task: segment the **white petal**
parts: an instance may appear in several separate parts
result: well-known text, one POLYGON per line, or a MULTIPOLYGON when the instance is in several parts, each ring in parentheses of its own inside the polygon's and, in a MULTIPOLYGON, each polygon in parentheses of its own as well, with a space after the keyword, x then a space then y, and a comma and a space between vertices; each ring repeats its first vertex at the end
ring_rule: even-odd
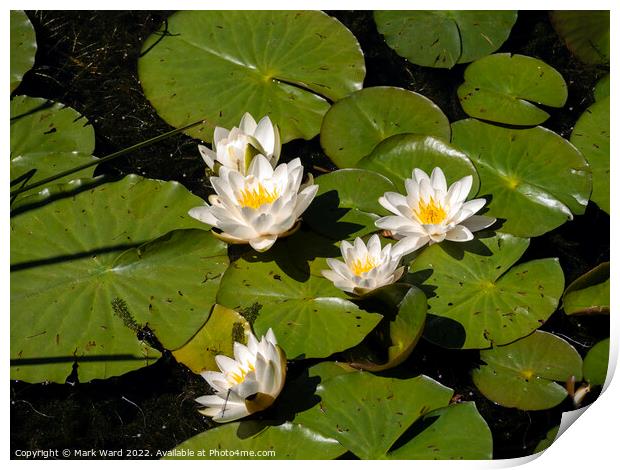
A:
POLYGON ((273 168, 265 156, 260 153, 253 158, 247 173, 253 175, 259 180, 263 180, 271 178, 274 172, 273 168))
POLYGON ((458 225, 449 231, 445 235, 445 239, 452 241, 464 242, 474 239, 473 235, 470 230, 462 225, 458 225))
POLYGON ((392 251, 396 254, 403 256, 413 252, 425 245, 429 240, 429 236, 413 236, 413 235, 402 239, 395 244, 392 251))
POLYGON ((294 211, 295 218, 299 218, 308 207, 314 198, 318 190, 318 185, 313 185, 307 187, 302 191, 298 194, 296 203, 294 211))
POLYGON ((240 343, 235 342, 233 346, 235 360, 241 364, 245 367, 249 365, 254 363, 256 359, 256 355, 251 353, 248 347, 240 343))
POLYGON ((475 199, 465 202, 462 206, 461 210, 468 211, 472 213, 470 214, 474 214, 480 210, 486 204, 486 200, 483 198, 478 198, 480 199, 475 199))
POLYGON ((268 250, 275 242, 277 238, 277 235, 264 235, 264 236, 250 240, 249 243, 253 249, 259 252, 263 252, 268 250))
POLYGON ((255 133, 257 126, 255 119, 251 115, 250 113, 246 112, 242 117, 239 126, 239 130, 244 133, 248 135, 252 135, 255 133))
POLYGON ((430 179, 427 173, 422 170, 416 167, 413 171, 412 175, 414 179, 419 183, 417 184, 421 184, 422 181, 427 181, 430 185, 430 179))
POLYGON ((247 336, 247 345, 248 349, 252 355, 256 355, 258 351, 258 342, 255 336, 250 332, 247 336))
POLYGON ((259 122, 254 132, 253 133, 255 137, 260 143, 264 151, 269 155, 273 155, 275 148, 275 134, 273 126, 268 116, 264 116, 259 122))
POLYGON ((373 234, 370 238, 368 242, 368 252, 371 257, 375 259, 379 259, 381 255, 381 245, 378 234, 373 234))
POLYGON ((269 328, 264 337, 270 343, 275 346, 276 344, 277 346, 277 340, 273 331, 272 328, 269 328))
POLYGON ((198 145, 199 151, 203 159, 210 169, 213 169, 215 162, 216 158, 216 153, 210 149, 205 146, 201 145, 198 145))
POLYGON ((470 230, 471 232, 475 232, 486 228, 494 224, 497 219, 484 216, 474 215, 461 222, 460 225, 464 226, 470 230))
POLYGON ((214 416, 212 416, 213 421, 220 423, 225 423, 233 421, 250 415, 251 414, 247 409, 246 405, 233 405, 227 404, 225 410, 214 416))
POLYGON ((217 355, 215 358, 216 363, 220 369, 223 373, 227 373, 231 371, 235 371, 239 365, 236 361, 226 356, 222 355, 217 355))
POLYGON ((447 185, 445 176, 443 172, 439 167, 435 167, 432 171, 430 178, 431 179, 431 183, 434 189, 439 190, 445 193, 447 190, 447 185))
POLYGON ((468 196, 472 186, 473 181, 473 177, 470 175, 468 175, 457 181, 460 183, 460 189, 458 197, 458 200, 462 201, 466 200, 467 196, 468 196))
POLYGON ((351 272, 346 264, 339 260, 328 258, 326 261, 328 265, 334 272, 338 274, 344 279, 349 279, 351 276, 351 272))
POLYGON ((188 213, 191 217, 196 219, 204 223, 212 226, 216 226, 218 222, 217 218, 213 215, 209 206, 201 206, 190 209, 188 213))
POLYGON ((215 127, 214 134, 213 145, 215 145, 222 140, 227 138, 229 134, 229 132, 227 129, 219 127, 215 127))
MULTIPOLYGON (((253 395, 260 391, 260 384, 256 376, 256 372, 249 372, 246 376, 243 382, 233 387, 234 392, 242 398, 245 399, 252 395, 253 395)), ((257 371, 259 366, 257 360, 257 371)))

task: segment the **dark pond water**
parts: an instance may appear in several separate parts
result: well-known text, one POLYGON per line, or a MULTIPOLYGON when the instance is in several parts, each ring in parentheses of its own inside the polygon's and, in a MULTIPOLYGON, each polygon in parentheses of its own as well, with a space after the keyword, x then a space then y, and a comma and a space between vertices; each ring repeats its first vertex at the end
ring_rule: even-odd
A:
MULTIPOLYGON (((206 392, 206 383, 166 354, 154 365, 119 377, 90 383, 44 384, 10 383, 12 456, 15 449, 118 449, 165 450, 210 427, 209 420, 197 413, 193 398, 206 392)), ((85 115, 96 130, 96 155, 100 157, 169 130, 143 96, 136 71, 141 42, 168 16, 170 12, 27 12, 37 33, 38 49, 35 66, 15 93, 58 100, 85 115)), ((529 455, 548 429, 559 423, 561 412, 573 409, 570 399, 552 411, 526 412, 502 408, 483 398, 471 382, 470 371, 478 361, 478 352, 447 351, 421 340, 410 359, 393 373, 409 376, 424 373, 453 388, 461 400, 473 400, 493 431, 495 459, 529 455)), ((452 122, 465 117, 455 92, 462 79, 464 65, 447 71, 413 66, 388 48, 376 30, 370 12, 330 11, 352 31, 361 43, 368 69, 364 86, 395 85, 422 93, 439 105, 452 122)), ((549 109, 552 118, 544 124, 567 139, 577 118, 593 100, 592 86, 607 70, 585 66, 572 58, 553 30, 545 12, 521 12, 510 37, 500 51, 527 54, 542 59, 562 73, 569 86, 569 101, 563 109, 549 109)), ((567 282, 609 258, 609 216, 591 205, 584 215, 541 237, 533 239, 525 258, 559 257, 567 282)), ((193 138, 178 136, 99 167, 97 172, 120 176, 131 172, 154 178, 179 181, 203 198, 208 194, 203 164, 193 138)), ((584 354, 595 342, 609 336, 608 317, 570 318, 557 311, 542 329, 561 335, 584 354)), ((322 153, 317 139, 287 143, 281 153, 292 158, 300 155, 309 171, 334 168, 322 153)))

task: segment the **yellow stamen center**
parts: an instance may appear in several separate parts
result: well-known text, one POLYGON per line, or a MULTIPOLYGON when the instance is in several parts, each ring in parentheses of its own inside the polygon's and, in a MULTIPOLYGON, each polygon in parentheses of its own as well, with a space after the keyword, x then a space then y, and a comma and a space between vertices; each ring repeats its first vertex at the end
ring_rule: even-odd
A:
POLYGON ((242 383, 245 379, 248 373, 256 370, 253 364, 248 364, 246 368, 241 367, 236 371, 228 374, 230 380, 238 384, 242 383))
POLYGON ((358 259, 354 261, 351 267, 351 271, 357 276, 359 276, 371 270, 377 266, 375 260, 367 255, 364 260, 358 259))
POLYGON ((250 189, 243 189, 238 199, 239 204, 243 207, 249 207, 256 209, 263 205, 263 204, 270 203, 276 200, 280 196, 276 190, 270 191, 265 188, 261 183, 258 183, 257 187, 250 189))
POLYGON ((428 202, 420 200, 418 206, 418 210, 414 210, 419 219, 421 223, 426 224, 439 224, 446 218, 447 214, 443 207, 435 202, 433 198, 431 197, 428 202))

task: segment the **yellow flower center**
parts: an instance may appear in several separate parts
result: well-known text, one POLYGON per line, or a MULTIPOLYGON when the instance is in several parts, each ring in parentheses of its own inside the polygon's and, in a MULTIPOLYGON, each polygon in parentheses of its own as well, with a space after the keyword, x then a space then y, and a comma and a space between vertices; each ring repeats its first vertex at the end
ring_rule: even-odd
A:
POLYGON ((249 207, 256 209, 263 205, 263 204, 270 203, 276 200, 280 196, 276 190, 270 191, 265 188, 261 183, 258 183, 257 187, 252 189, 245 189, 241 191, 241 195, 237 198, 239 203, 242 207, 249 207))
POLYGON ((435 202, 433 198, 431 197, 428 202, 420 200, 418 205, 418 209, 414 211, 418 217, 422 224, 437 224, 442 222, 446 218, 447 214, 443 207, 435 202))
POLYGON ((367 255, 364 260, 357 259, 353 263, 351 267, 351 271, 357 276, 359 276, 371 270, 377 266, 375 260, 367 255))
POLYGON ((241 367, 236 371, 228 374, 230 380, 231 380, 237 384, 241 384, 245 379, 248 373, 256 370, 253 364, 248 364, 246 368, 241 367))

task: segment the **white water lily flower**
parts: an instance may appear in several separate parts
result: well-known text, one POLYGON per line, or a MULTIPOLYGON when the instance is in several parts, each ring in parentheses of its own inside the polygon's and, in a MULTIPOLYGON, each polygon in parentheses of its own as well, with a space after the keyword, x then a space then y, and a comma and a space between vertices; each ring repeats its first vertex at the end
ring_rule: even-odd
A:
POLYGON ((251 332, 248 337, 247 346, 237 342, 234 343, 234 359, 221 355, 216 356, 215 360, 221 372, 207 371, 200 373, 203 377, 216 392, 214 395, 207 395, 196 398, 196 401, 207 407, 198 411, 218 422, 223 423, 236 420, 265 409, 271 406, 282 390, 286 375, 286 359, 283 351, 279 348, 273 331, 269 329, 259 342, 251 332))
POLYGON ((404 271, 404 267, 398 267, 401 257, 400 253, 394 253, 391 244, 386 245, 382 250, 378 235, 374 234, 369 240, 367 246, 358 236, 352 244, 343 239, 340 246, 344 262, 331 258, 326 260, 331 270, 323 270, 322 275, 333 282, 335 286, 346 292, 362 295, 380 287, 393 283, 401 277, 404 271))
POLYGON ((404 255, 412 252, 427 244, 437 243, 446 240, 463 242, 473 239, 473 232, 486 228, 494 223, 496 219, 474 214, 485 205, 486 200, 482 198, 465 201, 471 189, 473 179, 471 174, 452 184, 448 190, 444 173, 436 166, 429 177, 424 171, 417 168, 413 170, 412 179, 405 179, 406 196, 392 192, 387 192, 379 200, 380 204, 395 215, 380 218, 374 223, 377 227, 391 231, 398 242, 393 249, 404 255))
POLYGON ((245 113, 241 120, 239 127, 235 127, 229 131, 220 127, 215 128, 212 146, 214 151, 202 145, 198 146, 202 157, 210 169, 218 173, 220 165, 237 171, 246 175, 253 158, 258 154, 264 155, 272 167, 276 166, 280 155, 281 147, 280 137, 278 128, 273 124, 268 116, 264 117, 257 123, 249 113, 245 113))
POLYGON ((270 248, 279 236, 286 236, 298 227, 297 222, 300 216, 307 208, 316 194, 319 186, 310 184, 299 191, 304 171, 299 158, 279 165, 274 170, 264 156, 259 154, 252 161, 247 175, 222 166, 219 177, 210 177, 211 183, 217 194, 209 197, 210 205, 193 208, 189 211, 189 215, 222 231, 216 236, 230 243, 249 243, 256 251, 263 252, 270 248))

